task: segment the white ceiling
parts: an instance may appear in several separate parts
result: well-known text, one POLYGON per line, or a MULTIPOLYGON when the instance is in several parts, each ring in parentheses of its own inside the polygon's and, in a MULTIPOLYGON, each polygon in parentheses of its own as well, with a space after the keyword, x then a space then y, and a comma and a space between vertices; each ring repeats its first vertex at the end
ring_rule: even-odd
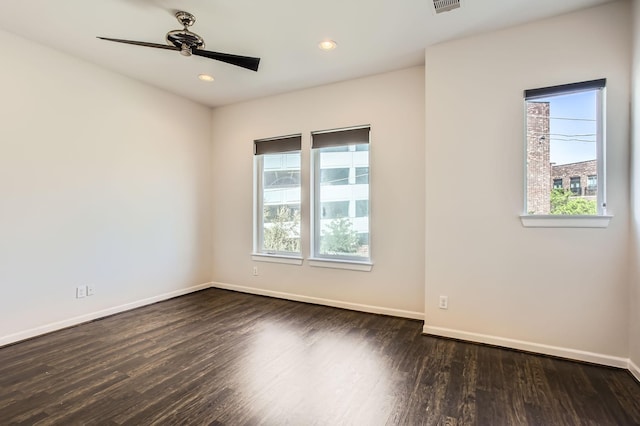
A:
POLYGON ((463 0, 461 9, 435 15, 432 0, 325 0, 321 2, 304 0, 0 0, 0 29, 7 31, 212 107, 240 101, 423 64, 425 47, 435 43, 476 33, 510 26, 603 3, 610 0, 463 0), (182 57, 178 52, 122 44, 99 40, 96 36, 165 43, 165 34, 170 30, 181 28, 174 16, 179 9, 195 14, 196 22, 191 30, 204 38, 208 50, 262 58, 258 73, 201 57, 182 57), (318 43, 327 37, 339 43, 337 49, 326 53, 317 48, 318 43), (214 75, 215 83, 203 83, 196 78, 201 72, 214 75))

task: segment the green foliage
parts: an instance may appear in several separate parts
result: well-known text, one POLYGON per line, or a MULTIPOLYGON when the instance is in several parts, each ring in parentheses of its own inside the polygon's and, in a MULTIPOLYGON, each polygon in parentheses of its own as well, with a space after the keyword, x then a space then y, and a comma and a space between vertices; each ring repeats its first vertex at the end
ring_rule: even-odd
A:
POLYGON ((293 212, 288 206, 284 205, 278 208, 275 217, 270 217, 270 213, 266 207, 263 211, 265 225, 263 242, 265 250, 277 252, 300 252, 300 215, 298 211, 293 212))
POLYGON ((558 215, 596 215, 597 213, 596 201, 580 197, 575 197, 570 190, 562 189, 554 189, 551 193, 551 214, 558 215))
POLYGON ((356 254, 360 246, 360 244, 357 233, 353 228, 350 218, 343 217, 332 220, 325 230, 323 228, 320 251, 324 254, 356 254))

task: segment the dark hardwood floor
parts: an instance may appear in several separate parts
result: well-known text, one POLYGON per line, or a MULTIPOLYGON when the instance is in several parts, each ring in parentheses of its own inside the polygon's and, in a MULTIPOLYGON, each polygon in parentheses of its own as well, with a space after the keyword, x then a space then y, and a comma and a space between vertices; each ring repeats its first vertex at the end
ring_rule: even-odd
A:
POLYGON ((640 425, 640 384, 626 371, 421 335, 421 322, 280 300, 215 289, 209 289, 0 348, 0 424, 127 425, 170 424, 206 425, 640 425))

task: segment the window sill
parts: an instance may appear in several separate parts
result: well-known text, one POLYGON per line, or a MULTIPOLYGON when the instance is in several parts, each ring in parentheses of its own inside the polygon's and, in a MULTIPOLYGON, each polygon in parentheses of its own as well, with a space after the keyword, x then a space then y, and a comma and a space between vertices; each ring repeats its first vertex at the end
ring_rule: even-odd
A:
POLYGON ((371 262, 355 261, 343 260, 331 259, 309 258, 309 265, 313 267, 318 267, 349 270, 362 271, 368 272, 372 270, 373 265, 371 262))
POLYGON ((613 216, 609 215, 597 216, 591 216, 549 215, 521 215, 520 217, 523 227, 542 228, 607 228, 613 216))
POLYGON ((252 260, 262 262, 266 262, 286 264, 297 265, 302 265, 303 261, 302 257, 281 255, 275 255, 259 253, 252 253, 252 260))

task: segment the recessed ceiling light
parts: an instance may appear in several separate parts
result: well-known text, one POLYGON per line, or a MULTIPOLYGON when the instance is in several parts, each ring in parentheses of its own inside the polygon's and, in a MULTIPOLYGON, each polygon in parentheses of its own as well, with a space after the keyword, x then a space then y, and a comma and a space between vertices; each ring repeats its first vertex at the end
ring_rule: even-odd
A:
POLYGON ((198 77, 201 81, 208 82, 212 82, 214 81, 214 77, 210 75, 206 74, 202 74, 198 75, 198 77))
POLYGON ((321 50, 323 50, 327 51, 335 49, 337 45, 335 41, 331 40, 325 40, 321 42, 320 42, 318 46, 321 50))

